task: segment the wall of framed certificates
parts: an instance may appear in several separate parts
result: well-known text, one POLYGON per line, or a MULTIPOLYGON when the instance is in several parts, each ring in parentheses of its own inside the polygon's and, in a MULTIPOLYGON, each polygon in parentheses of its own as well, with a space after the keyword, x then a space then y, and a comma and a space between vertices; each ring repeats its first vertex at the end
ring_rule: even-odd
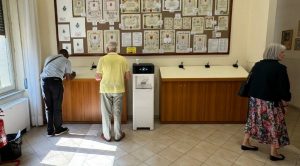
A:
POLYGON ((135 55, 188 55, 211 54, 229 54, 230 40, 232 6, 233 0, 55 0, 57 37, 58 49, 67 49, 72 56, 87 56, 104 55, 106 51, 105 46, 108 41, 113 40, 118 43, 118 52, 126 56, 135 55))

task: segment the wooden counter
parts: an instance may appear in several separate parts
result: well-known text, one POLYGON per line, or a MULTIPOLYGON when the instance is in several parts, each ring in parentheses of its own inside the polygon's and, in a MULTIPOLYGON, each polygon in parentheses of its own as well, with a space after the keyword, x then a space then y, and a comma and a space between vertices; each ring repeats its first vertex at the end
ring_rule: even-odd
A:
POLYGON ((177 67, 160 67, 160 121, 163 123, 244 123, 246 119, 247 109, 248 107, 247 98, 242 98, 237 95, 240 85, 246 78, 248 74, 242 67, 234 68, 231 66, 211 66, 211 68, 204 68, 204 66, 186 66, 184 70, 177 67))
MULTIPOLYGON (((63 111, 63 121, 67 123, 101 123, 100 102, 99 86, 99 82, 95 81, 95 79, 89 79, 83 78, 85 79, 75 79, 71 81, 64 81, 64 90, 63 107, 62 105, 63 111)), ((127 123, 127 91, 123 97, 122 123, 127 123)))

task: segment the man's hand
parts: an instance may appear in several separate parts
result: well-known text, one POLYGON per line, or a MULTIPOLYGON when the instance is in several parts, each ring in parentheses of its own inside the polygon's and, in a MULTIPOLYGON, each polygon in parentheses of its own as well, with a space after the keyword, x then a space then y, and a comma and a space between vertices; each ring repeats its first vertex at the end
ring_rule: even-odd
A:
POLYGON ((71 75, 74 79, 76 76, 76 72, 74 70, 71 74, 71 75))
POLYGON ((71 74, 67 73, 66 75, 65 73, 65 78, 68 80, 73 80, 76 76, 76 72, 73 71, 71 74))
POLYGON ((96 73, 95 77, 96 81, 101 81, 102 77, 101 74, 97 73, 96 73))

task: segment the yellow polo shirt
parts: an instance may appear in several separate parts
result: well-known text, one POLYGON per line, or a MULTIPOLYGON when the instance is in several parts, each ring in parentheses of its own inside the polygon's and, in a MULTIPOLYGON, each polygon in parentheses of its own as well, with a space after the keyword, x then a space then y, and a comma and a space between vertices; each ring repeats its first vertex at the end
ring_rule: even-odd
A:
POLYGON ((125 92, 125 83, 124 81, 125 77, 125 73, 129 71, 129 67, 128 62, 123 56, 117 54, 117 53, 112 52, 100 58, 97 66, 97 70, 96 72, 102 75, 102 78, 100 84, 100 93, 121 93, 125 92))

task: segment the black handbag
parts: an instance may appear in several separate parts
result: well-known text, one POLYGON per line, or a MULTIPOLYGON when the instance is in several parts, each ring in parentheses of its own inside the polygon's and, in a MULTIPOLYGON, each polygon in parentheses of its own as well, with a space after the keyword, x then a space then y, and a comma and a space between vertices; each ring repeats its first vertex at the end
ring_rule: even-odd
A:
POLYGON ((249 97, 250 82, 252 72, 250 72, 248 76, 246 81, 242 83, 239 90, 238 95, 242 97, 249 97))

